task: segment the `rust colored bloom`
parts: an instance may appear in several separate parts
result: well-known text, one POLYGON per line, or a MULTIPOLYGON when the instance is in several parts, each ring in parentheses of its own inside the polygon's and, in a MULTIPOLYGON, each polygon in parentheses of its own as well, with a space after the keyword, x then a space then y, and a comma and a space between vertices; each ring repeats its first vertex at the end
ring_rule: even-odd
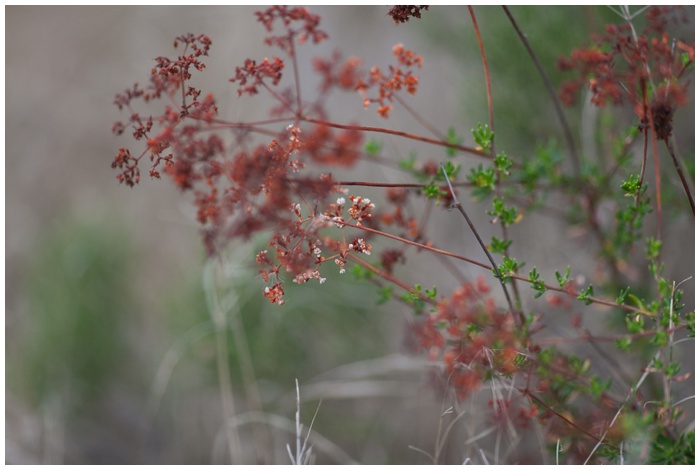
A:
POLYGON ((606 25, 604 34, 591 36, 592 44, 574 50, 569 57, 561 58, 558 63, 560 70, 576 72, 577 76, 562 85, 559 96, 565 105, 575 104, 577 91, 584 86, 591 91, 591 102, 598 107, 608 103, 619 105, 628 102, 636 113, 642 126, 654 125, 654 130, 658 139, 665 140, 672 134, 674 110, 686 102, 688 82, 681 82, 681 77, 694 60, 694 48, 681 41, 671 40, 667 29, 670 24, 680 21, 672 15, 679 10, 668 7, 650 7, 646 14, 647 24, 642 34, 637 35, 628 23, 617 25, 606 25))
POLYGON ((407 22, 412 17, 421 19, 421 10, 428 10, 429 6, 425 5, 420 6, 416 5, 398 5, 393 7, 392 7, 388 13, 388 15, 392 17, 396 24, 407 22))
POLYGON ((360 92, 363 97, 363 106, 367 109, 372 102, 378 105, 377 113, 384 118, 388 118, 394 99, 394 93, 404 90, 411 94, 416 94, 419 80, 413 73, 413 68, 422 68, 423 58, 400 44, 396 44, 393 49, 393 53, 397 60, 398 65, 389 66, 387 74, 383 73, 377 66, 370 68, 368 79, 358 79, 355 89, 360 92), (374 88, 378 89, 376 97, 368 97, 368 92, 374 88))

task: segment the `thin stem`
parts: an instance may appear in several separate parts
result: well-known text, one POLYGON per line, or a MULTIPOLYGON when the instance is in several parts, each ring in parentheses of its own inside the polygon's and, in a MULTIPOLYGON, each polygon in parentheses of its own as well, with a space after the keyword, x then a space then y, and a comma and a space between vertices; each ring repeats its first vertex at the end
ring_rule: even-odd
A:
POLYGON ((659 155, 656 139, 656 133, 654 127, 653 114, 650 107, 648 111, 649 119, 649 125, 651 137, 652 151, 654 158, 655 184, 656 190, 657 227, 657 240, 662 240, 662 211, 661 188, 661 181, 659 155))
POLYGON ((278 93, 265 83, 262 83, 262 86, 277 100, 289 111, 293 113, 294 113, 294 110, 291 103, 278 93))
POLYGON ((475 227, 457 198, 444 166, 440 165, 449 187, 454 203, 454 207, 456 207, 462 215, 490 262, 492 267, 493 272, 499 280, 509 306, 509 309, 515 321, 521 325, 526 321, 521 311, 516 313, 509 293, 502 275, 499 270, 498 267, 475 227))
MULTIPOLYGON (((492 96, 490 75, 484 47, 480 32, 472 6, 470 4, 468 7, 477 38, 477 40, 480 50, 485 76, 489 117, 489 123, 491 131, 495 133, 494 117, 492 96)), ((492 141, 491 149, 491 158, 495 158, 495 148, 492 141)))
POLYGON ((675 154, 673 146, 668 138, 664 140, 677 172, 683 186, 684 190, 694 216, 694 200, 684 174, 682 170, 679 165, 678 161, 675 154))
POLYGON ((416 290, 410 286, 391 275, 381 270, 369 263, 368 263, 352 253, 348 253, 348 257, 352 258, 354 261, 388 281, 396 285, 419 298, 423 301, 434 306, 438 305, 436 301, 427 297, 421 292, 416 290))
POLYGON ((296 93, 297 110, 296 113, 297 116, 301 115, 302 110, 302 106, 301 91, 299 74, 297 58, 295 51, 294 38, 294 33, 290 31, 289 41, 290 45, 294 76, 296 93))
POLYGON ((587 436, 600 443, 610 446, 597 436, 591 433, 586 429, 580 426, 573 421, 561 414, 548 405, 543 401, 528 390, 520 390, 525 396, 529 397, 547 409, 568 424, 573 427, 580 431, 587 436))
POLYGON ((422 125, 430 132, 434 135, 439 138, 443 137, 442 133, 436 128, 427 120, 423 118, 421 114, 417 112, 402 99, 399 95, 395 95, 394 98, 403 108, 407 110, 412 117, 422 125))
POLYGON ((346 125, 301 116, 300 120, 305 122, 323 125, 330 127, 348 130, 355 130, 365 132, 375 132, 399 136, 414 140, 428 143, 458 150, 477 156, 484 158, 490 158, 489 155, 475 148, 450 143, 440 140, 433 139, 416 135, 405 132, 384 128, 366 126, 346 125))
MULTIPOLYGON (((468 6, 480 50, 485 76, 489 117, 490 131, 494 133, 494 137, 491 142, 490 149, 491 158, 495 160, 496 156, 495 141, 495 123, 492 92, 490 74, 484 46, 476 18, 472 7, 468 6)), ((516 305, 519 311, 521 305, 521 301, 519 292, 516 283, 513 279, 509 279, 514 293, 516 305)), ((507 226, 501 219, 500 223, 501 229, 501 236, 505 242, 509 239, 507 226)), ((496 196, 500 197, 501 193, 500 186, 500 175, 497 171, 496 176, 496 196)), ((510 256, 509 250, 507 246, 503 253, 506 257, 510 256)), ((524 317, 520 319, 524 322, 524 317)))
MULTIPOLYGON (((333 220, 333 224, 338 224, 361 230, 417 247, 435 253, 464 261, 469 263, 489 270, 493 272, 492 266, 460 255, 407 239, 361 225, 340 221, 333 220)), ((587 300, 591 302, 651 317, 656 315, 645 310, 628 305, 593 297, 587 297, 587 300)), ((575 291, 548 284, 542 284, 546 289, 562 293, 572 297, 576 297, 580 294, 575 291)), ((512 273, 509 277, 522 281, 533 283, 529 278, 512 273)))
POLYGON ((220 392, 224 414, 228 448, 232 464, 236 462, 241 453, 241 445, 237 431, 227 423, 232 422, 235 416, 235 408, 233 395, 233 391, 231 385, 230 366, 228 358, 227 332, 224 324, 217 324, 216 336, 217 360, 217 371, 219 378, 220 392))
POLYGON ((628 390, 627 396, 602 435, 597 441, 597 442, 585 461, 583 465, 587 464, 601 444, 607 444, 603 441, 626 405, 632 395, 636 393, 636 392, 649 374, 648 370, 650 370, 651 366, 658 356, 658 352, 657 355, 650 361, 648 366, 644 369, 645 371, 640 378, 636 385, 628 390))
POLYGON ((505 12, 526 49, 541 76, 546 88, 555 107, 559 122, 562 127, 569 151, 577 174, 580 173, 580 161, 577 148, 575 144, 572 132, 555 91, 550 79, 549 78, 542 65, 528 41, 527 35, 522 32, 507 6, 502 6, 505 12))
MULTIPOLYGON (((580 336, 574 337, 555 337, 543 338, 535 340, 536 344, 542 346, 547 345, 568 344, 572 342, 613 342, 622 339, 628 339, 633 340, 658 334, 660 332, 656 330, 649 330, 633 334, 625 334, 610 336, 594 336, 587 332, 580 336)), ((673 327, 661 330, 669 335, 676 331, 680 330, 687 327, 687 323, 679 323, 678 325, 674 325, 673 327)))

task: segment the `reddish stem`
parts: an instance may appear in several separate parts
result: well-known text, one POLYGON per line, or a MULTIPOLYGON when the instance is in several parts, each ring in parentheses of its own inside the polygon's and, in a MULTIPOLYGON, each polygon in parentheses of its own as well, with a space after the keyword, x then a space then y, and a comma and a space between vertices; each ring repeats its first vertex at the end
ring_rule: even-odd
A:
POLYGON ((301 121, 317 124, 340 129, 351 130, 355 130, 365 132, 374 132, 400 136, 413 140, 424 142, 458 150, 477 156, 490 159, 490 155, 471 147, 450 143, 435 139, 420 136, 400 131, 384 128, 365 126, 339 124, 323 120, 320 120, 302 116, 301 121))

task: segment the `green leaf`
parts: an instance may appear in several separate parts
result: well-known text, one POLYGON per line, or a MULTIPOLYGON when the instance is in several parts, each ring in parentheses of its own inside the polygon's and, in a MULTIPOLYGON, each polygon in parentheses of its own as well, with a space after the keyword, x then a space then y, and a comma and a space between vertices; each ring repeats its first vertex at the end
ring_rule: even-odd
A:
POLYGON ((371 138, 365 143, 365 152, 372 158, 377 158, 381 152, 382 148, 382 142, 371 138))
POLYGON ((688 312, 685 316, 687 327, 690 333, 689 334, 690 338, 695 336, 695 325, 694 321, 695 317, 695 313, 693 310, 692 312, 688 312))
POLYGON ((672 377, 680 372, 681 368, 681 366, 677 361, 676 363, 675 361, 670 363, 665 367, 664 372, 667 377, 672 377))
POLYGON ((651 342, 654 346, 661 347, 665 346, 668 342, 669 336, 668 338, 668 334, 664 331, 660 331, 655 333, 651 340, 651 342))
POLYGON ((492 223, 495 223, 499 219, 506 227, 519 221, 519 215, 518 210, 514 207, 510 207, 505 204, 505 199, 502 197, 496 197, 493 201, 493 210, 486 211, 487 215, 496 216, 492 223))
POLYGON ((557 271, 555 271, 555 274, 559 287, 563 287, 562 288, 566 286, 570 280, 569 278, 570 274, 570 267, 568 264, 567 267, 563 276, 557 271))
POLYGON ((631 174, 627 180, 623 181, 620 187, 625 191, 625 197, 634 197, 639 192, 642 187, 642 184, 639 176, 635 174, 631 174))
POLYGON ((393 291, 393 287, 391 286, 385 286, 379 290, 379 298, 376 303, 379 305, 383 304, 389 301, 392 297, 393 291))
POLYGON ((629 352, 631 348, 632 341, 630 337, 626 336, 625 337, 615 340, 615 345, 621 350, 627 352, 629 352))
POLYGON ((505 152, 501 152, 501 153, 497 155, 494 161, 494 165, 498 173, 506 176, 510 174, 509 171, 513 164, 513 160, 508 158, 505 152))
POLYGON ((597 376, 592 378, 589 387, 589 391, 591 395, 595 398, 599 398, 603 393, 609 389, 613 381, 610 379, 604 381, 597 376))
POLYGON ((494 133, 489 130, 489 125, 485 124, 478 123, 477 128, 471 130, 473 136, 476 143, 485 150, 490 149, 494 137, 494 133))
POLYGON ((659 257, 660 255, 662 245, 662 241, 658 240, 653 237, 648 237, 646 240, 645 254, 648 260, 652 261, 659 257))
POLYGON ((590 305, 593 301, 589 299, 594 296, 593 286, 589 283, 588 287, 580 292, 577 298, 579 300, 583 300, 586 305, 590 305))
POLYGON ((628 332, 632 334, 636 334, 642 332, 644 328, 644 321, 642 315, 635 315, 634 317, 630 316, 625 316, 625 320, 628 332))
POLYGON ((492 237, 491 242, 489 246, 489 250, 494 253, 499 254, 504 254, 505 252, 512 243, 512 240, 503 240, 496 237, 492 237))
POLYGON ((544 294, 546 290, 546 288, 543 281, 539 279, 540 275, 535 266, 529 273, 529 280, 531 283, 531 288, 537 291, 533 298, 538 298, 544 294))
POLYGON ((438 200, 441 197, 447 195, 447 192, 442 190, 436 180, 432 180, 428 185, 424 186, 422 191, 428 199, 434 199, 438 200))
POLYGON ((629 285, 625 290, 620 290, 620 291, 616 299, 616 303, 620 305, 624 305, 624 301, 627 296, 630 289, 629 285))

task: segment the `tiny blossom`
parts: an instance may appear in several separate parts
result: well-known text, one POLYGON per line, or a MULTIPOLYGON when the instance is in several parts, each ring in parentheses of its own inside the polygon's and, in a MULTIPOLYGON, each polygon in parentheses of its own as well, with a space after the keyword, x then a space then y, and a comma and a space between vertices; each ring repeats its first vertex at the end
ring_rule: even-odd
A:
POLYGON ((345 266, 346 262, 344 259, 337 258, 334 261, 336 262, 334 263, 340 267, 339 273, 344 275, 345 271, 344 266, 345 266))
POLYGON ((271 303, 276 303, 279 305, 283 305, 284 301, 282 297, 284 294, 284 290, 282 284, 277 283, 270 287, 265 287, 263 295, 268 298, 271 303))
POLYGON ((344 205, 346 201, 345 198, 341 197, 339 197, 336 202, 337 202, 338 205, 344 205))
POLYGON ((353 196, 348 197, 353 204, 347 211, 351 217, 359 222, 363 219, 372 217, 371 211, 376 206, 367 198, 363 198, 352 195, 353 196))
POLYGON ((357 251, 367 255, 371 255, 371 245, 365 242, 364 238, 358 238, 348 245, 348 249, 357 251))

